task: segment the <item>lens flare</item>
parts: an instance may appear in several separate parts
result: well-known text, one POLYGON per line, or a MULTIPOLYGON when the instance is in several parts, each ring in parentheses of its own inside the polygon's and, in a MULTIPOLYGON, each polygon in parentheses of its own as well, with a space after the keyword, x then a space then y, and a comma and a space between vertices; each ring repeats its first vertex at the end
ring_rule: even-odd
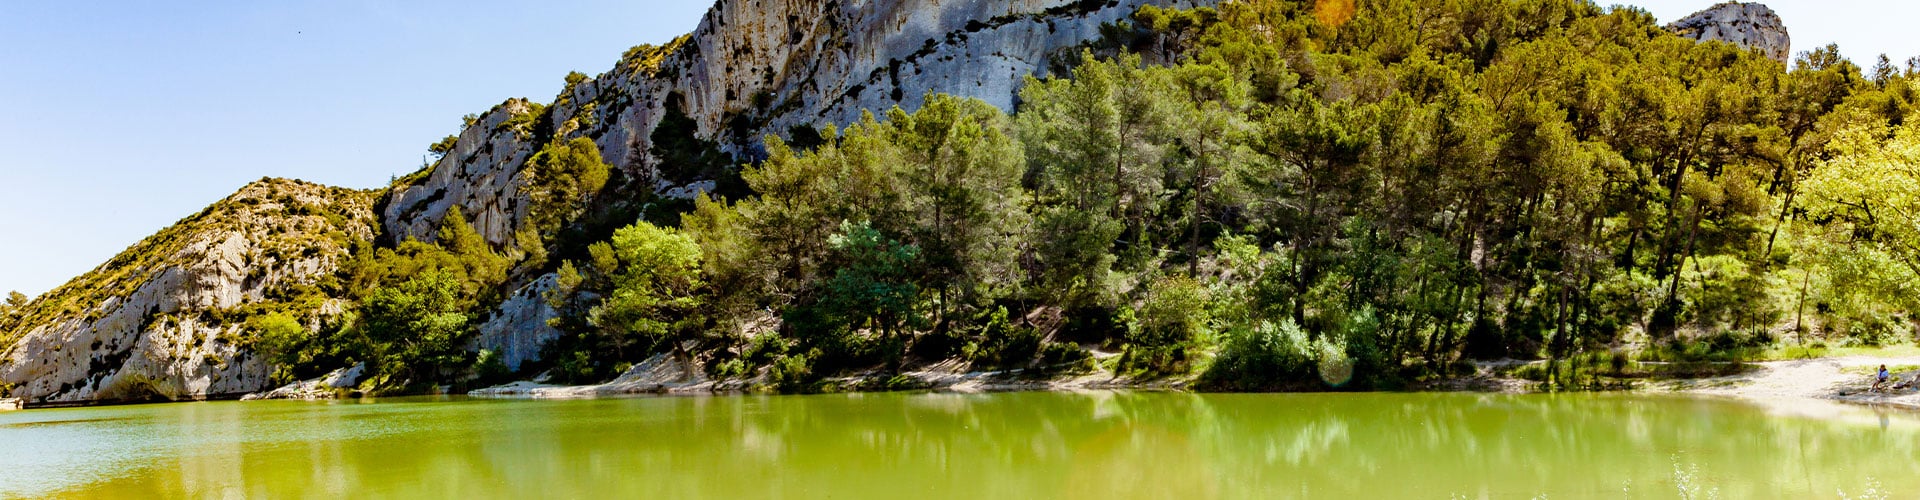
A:
POLYGON ((1316 0, 1314 10, 1314 17, 1323 24, 1332 27, 1339 27, 1352 18, 1356 10, 1355 0, 1316 0))
POLYGON ((1340 387, 1351 381, 1354 371, 1354 367, 1350 359, 1345 356, 1325 356, 1318 364, 1318 371, 1322 380, 1329 385, 1335 387, 1340 387))

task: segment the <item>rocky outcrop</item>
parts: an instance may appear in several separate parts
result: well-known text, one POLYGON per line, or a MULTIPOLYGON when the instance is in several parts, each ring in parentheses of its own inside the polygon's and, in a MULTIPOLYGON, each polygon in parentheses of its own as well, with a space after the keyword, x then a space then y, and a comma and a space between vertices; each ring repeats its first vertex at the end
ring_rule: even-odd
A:
MULTIPOLYGON (((668 196, 691 197, 712 183, 678 186, 656 181, 658 168, 650 136, 672 106, 696 122, 699 137, 715 141, 735 153, 748 153, 762 134, 781 134, 793 127, 851 123, 867 111, 918 107, 928 93, 945 93, 981 99, 1011 111, 1019 85, 1028 75, 1046 75, 1054 60, 1101 36, 1101 26, 1125 19, 1143 5, 1187 7, 1215 4, 1216 0, 960 0, 720 0, 692 33, 664 47, 637 48, 610 70, 596 77, 570 82, 548 108, 515 98, 477 117, 423 179, 391 188, 381 215, 390 237, 433 241, 442 218, 456 205, 470 218, 476 231, 494 245, 510 245, 529 211, 527 162, 544 143, 586 136, 598 144, 603 158, 623 174, 668 196)), ((491 350, 512 370, 539 356, 540 346, 562 334, 546 323, 557 314, 540 297, 553 283, 550 275, 515 291, 482 327, 472 348, 491 350)))
POLYGON ((268 391, 249 394, 242 397, 242 401, 277 399, 310 400, 333 399, 339 397, 341 393, 354 387, 364 375, 365 365, 361 363, 352 367, 338 369, 316 378, 297 382, 268 391))
MULTIPOLYGON (((15 339, 0 357, 0 384, 12 387, 11 395, 37 402, 185 399, 259 391, 269 384, 269 366, 245 348, 245 332, 236 312, 246 307, 276 303, 293 290, 314 287, 331 278, 353 243, 373 238, 372 193, 267 178, 251 184, 230 197, 150 237, 100 267, 31 302, 17 321, 0 327, 0 337, 15 339)), ((319 304, 288 305, 288 311, 313 323, 321 316, 339 313, 338 303, 324 301, 319 304)))
POLYGON ((564 386, 524 381, 470 391, 468 395, 488 397, 545 398, 585 398, 629 394, 662 393, 704 393, 716 390, 715 384, 695 365, 674 358, 668 354, 656 354, 631 368, 615 379, 602 384, 579 386, 564 386))
POLYGON ((508 241, 517 221, 524 220, 530 207, 519 194, 528 179, 518 171, 536 150, 530 136, 529 125, 508 125, 511 120, 534 113, 534 105, 523 99, 512 99, 488 111, 463 130, 454 146, 435 164, 426 178, 418 184, 394 189, 389 193, 382 217, 386 229, 397 241, 412 238, 431 241, 450 208, 458 205, 475 230, 497 245, 508 241), (514 169, 500 168, 510 164, 514 169))
MULTIPOLYGON (((479 118, 421 182, 392 190, 383 220, 396 237, 429 240, 449 207, 459 205, 482 235, 495 244, 507 244, 530 204, 518 188, 525 184, 523 166, 542 140, 592 137, 607 161, 633 179, 652 180, 657 167, 649 137, 666 112, 669 99, 697 123, 700 137, 716 140, 731 152, 749 154, 762 134, 787 132, 791 127, 850 123, 868 111, 883 111, 896 105, 915 110, 929 92, 978 98, 1010 110, 1023 77, 1047 74, 1053 59, 1101 36, 1100 26, 1125 19, 1144 4, 1184 7, 1217 4, 1212 0, 720 0, 693 33, 663 48, 638 48, 609 72, 568 85, 545 112, 552 138, 506 125, 531 110, 525 101, 509 101, 479 118)), ((677 186, 654 184, 663 193, 677 186)))
POLYGON ((1760 51, 1769 57, 1784 63, 1788 61, 1791 54, 1791 38, 1781 19, 1771 8, 1758 3, 1725 2, 1696 13, 1669 24, 1667 29, 1681 36, 1702 41, 1712 40, 1725 42, 1760 51))
POLYGON ((539 358, 541 348, 548 342, 561 336, 562 332, 549 325, 549 320, 558 317, 558 313, 545 301, 545 293, 557 286, 557 277, 550 273, 515 291, 501 304, 492 317, 479 327, 479 333, 474 342, 474 350, 491 350, 509 371, 517 371, 523 363, 539 358))

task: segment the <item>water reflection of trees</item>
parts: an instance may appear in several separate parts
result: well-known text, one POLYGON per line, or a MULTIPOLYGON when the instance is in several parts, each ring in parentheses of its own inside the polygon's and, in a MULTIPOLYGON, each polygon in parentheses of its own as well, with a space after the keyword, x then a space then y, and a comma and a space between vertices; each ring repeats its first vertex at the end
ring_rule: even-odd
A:
POLYGON ((361 405, 202 405, 155 423, 156 429, 179 429, 182 448, 135 474, 92 486, 84 496, 140 496, 183 490, 194 496, 409 496, 930 497, 1063 497, 1067 498, 1336 496, 1363 493, 1371 497, 1512 496, 1672 496, 1675 461, 1698 469, 1698 478, 1730 498, 1830 493, 1873 477, 1893 491, 1920 489, 1914 462, 1917 424, 1903 415, 1884 430, 1874 421, 1774 417, 1756 408, 1727 402, 1604 395, 1536 396, 1428 394, 1226 395, 1097 393, 1037 394, 768 396, 543 402, 476 402, 361 405))

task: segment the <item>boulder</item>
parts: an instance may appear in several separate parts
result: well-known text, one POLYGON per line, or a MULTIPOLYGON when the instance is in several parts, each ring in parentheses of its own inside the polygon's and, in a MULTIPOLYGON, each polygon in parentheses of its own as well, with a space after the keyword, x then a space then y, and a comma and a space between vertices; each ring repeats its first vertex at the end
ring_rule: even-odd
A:
POLYGON ((268 391, 249 394, 242 397, 242 401, 281 399, 308 400, 335 399, 341 390, 347 390, 356 386, 365 373, 365 364, 361 363, 347 368, 337 369, 323 376, 290 384, 268 391))
POLYGON ((524 381, 470 391, 468 395, 488 397, 532 398, 584 398, 630 394, 665 393, 699 393, 713 391, 715 385, 697 366, 674 358, 667 354, 657 354, 632 367, 614 380, 601 384, 578 386, 562 386, 530 381, 524 381))

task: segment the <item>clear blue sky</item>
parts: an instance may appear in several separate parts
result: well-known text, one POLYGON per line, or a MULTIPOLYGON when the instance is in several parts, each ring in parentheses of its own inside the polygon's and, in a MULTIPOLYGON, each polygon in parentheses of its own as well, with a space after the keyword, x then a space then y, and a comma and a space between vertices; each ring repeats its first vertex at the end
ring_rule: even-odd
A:
MULTIPOLYGON (((460 118, 515 96, 550 102, 567 72, 602 73, 631 45, 663 42, 693 29, 709 4, 704 0, 415 1, 223 1, 0 2, 0 164, 0 293, 11 289, 37 295, 105 261, 123 248, 263 176, 291 177, 340 186, 371 188, 419 167, 426 145, 458 129, 460 118)), ((1905 36, 1913 19, 1920 19, 1920 3, 1853 0, 1774 0, 1795 39, 1796 52, 1830 41, 1840 42, 1846 54, 1867 66, 1882 51, 1900 60, 1920 53, 1920 38, 1905 36)), ((1665 22, 1711 5, 1715 0, 1637 1, 1665 22)))
POLYGON ((462 115, 481 112, 511 96, 550 102, 570 70, 594 75, 611 68, 626 49, 640 43, 661 43, 693 30, 709 4, 702 1, 565 0, 532 2, 431 0, 259 1, 204 1, 0 2, 0 169, 0 289, 39 294, 99 265, 131 244, 265 175, 368 189, 419 167, 427 145, 458 130, 462 115))

